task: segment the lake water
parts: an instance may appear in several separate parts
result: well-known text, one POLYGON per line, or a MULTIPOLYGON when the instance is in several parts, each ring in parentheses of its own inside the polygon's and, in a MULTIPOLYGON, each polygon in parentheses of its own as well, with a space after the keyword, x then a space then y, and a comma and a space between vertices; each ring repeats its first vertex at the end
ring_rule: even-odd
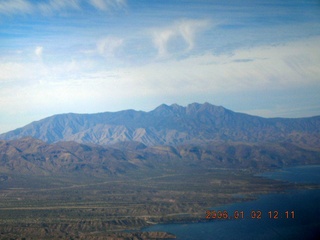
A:
MULTIPOLYGON (((273 194, 263 195, 256 200, 251 202, 237 203, 218 207, 213 210, 226 210, 233 219, 230 220, 214 220, 204 223, 176 224, 161 224, 152 226, 144 229, 144 231, 164 231, 172 233, 176 235, 178 240, 202 240, 215 239, 220 240, 229 239, 277 239, 320 239, 320 189, 315 190, 295 190, 280 194, 273 194), (233 218, 237 210, 239 218, 235 219, 233 218)), ((294 182, 305 183, 312 183, 320 185, 320 165, 315 166, 307 166, 288 168, 273 172, 264 173, 263 176, 271 178, 294 182)))

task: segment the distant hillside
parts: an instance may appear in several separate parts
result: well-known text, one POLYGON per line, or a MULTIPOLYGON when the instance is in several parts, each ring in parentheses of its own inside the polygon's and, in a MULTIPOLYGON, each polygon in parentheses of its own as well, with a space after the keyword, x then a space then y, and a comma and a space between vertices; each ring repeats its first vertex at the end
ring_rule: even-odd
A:
POLYGON ((90 143, 104 145, 132 141, 141 142, 147 146, 168 145, 177 146, 177 145, 194 143, 198 144, 213 141, 233 141, 253 143, 262 142, 287 142, 301 145, 307 147, 316 148, 320 148, 320 116, 315 117, 291 119, 279 118, 264 118, 231 111, 220 106, 215 106, 208 103, 200 104, 194 103, 184 107, 174 104, 170 106, 164 104, 149 112, 130 110, 126 110, 118 112, 109 112, 93 114, 72 114, 74 113, 56 115, 31 123, 21 128, 0 135, 0 139, 7 140, 11 140, 29 136, 50 143, 61 141, 74 141, 80 143, 90 143))
POLYGON ((22 139, 10 141, 0 141, 0 160, 1 172, 11 172, 25 174, 47 175, 53 173, 88 172, 99 172, 111 174, 124 172, 128 169, 134 168, 134 165, 129 163, 122 151, 115 149, 108 149, 98 146, 90 146, 73 142, 61 142, 53 144, 48 144, 39 140, 31 138, 22 138, 22 139))
POLYGON ((125 142, 112 146, 87 145, 74 142, 61 142, 49 144, 37 139, 29 138, 23 138, 18 140, 4 141, 0 141, 0 183, 1 181, 1 176, 6 178, 7 174, 37 175, 68 174, 80 173, 92 176, 113 175, 122 175, 131 171, 142 170, 149 171, 192 171, 196 169, 220 168, 253 169, 257 170, 302 164, 319 164, 320 154, 320 150, 307 150, 289 143, 273 144, 221 143, 208 143, 204 145, 181 145, 176 147, 168 146, 155 146, 149 147, 137 142, 125 142))

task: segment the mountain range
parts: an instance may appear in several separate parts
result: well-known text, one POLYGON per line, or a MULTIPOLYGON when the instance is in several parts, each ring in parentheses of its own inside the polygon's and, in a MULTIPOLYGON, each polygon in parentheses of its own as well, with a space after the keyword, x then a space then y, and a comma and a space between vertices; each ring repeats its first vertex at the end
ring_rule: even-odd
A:
POLYGON ((23 127, 0 135, 0 139, 7 140, 18 139, 24 137, 32 137, 49 143, 53 143, 61 141, 74 141, 80 143, 89 143, 101 145, 107 145, 130 141, 140 142, 147 146, 169 145, 174 146, 185 144, 200 144, 213 141, 221 141, 244 142, 256 143, 261 142, 288 142, 298 144, 302 146, 316 148, 320 147, 320 116, 304 118, 288 119, 290 118, 265 118, 234 112, 220 106, 215 106, 208 103, 201 104, 193 103, 185 107, 174 104, 169 106, 164 104, 149 112, 130 110, 92 114, 76 114, 72 113, 56 115, 37 121, 31 123, 23 127))
POLYGON ((200 104, 194 103, 184 107, 174 104, 170 106, 164 104, 149 112, 129 110, 111 113, 111 112, 92 114, 66 114, 56 115, 29 124, 24 127, 0 135, 0 174, 0 181, 7 179, 10 173, 41 175, 79 173, 93 176, 125 174, 133 170, 157 171, 186 170, 216 168, 265 169, 304 164, 320 164, 320 116, 315 117, 291 119, 281 118, 264 118, 231 111, 220 106, 215 106, 208 103, 200 104))

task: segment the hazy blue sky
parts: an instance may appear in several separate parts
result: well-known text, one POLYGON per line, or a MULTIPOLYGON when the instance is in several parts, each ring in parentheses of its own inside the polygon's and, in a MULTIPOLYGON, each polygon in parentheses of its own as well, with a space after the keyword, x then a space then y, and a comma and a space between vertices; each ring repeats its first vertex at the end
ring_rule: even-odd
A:
POLYGON ((162 103, 186 105, 193 102, 208 102, 226 107, 232 110, 267 117, 295 117, 320 115, 320 0, 226 0, 222 1, 186 0, 49 0, 42 1, 22 0, 0 0, 0 132, 5 132, 54 114, 71 112, 82 113, 89 113, 130 109, 149 111, 162 103))

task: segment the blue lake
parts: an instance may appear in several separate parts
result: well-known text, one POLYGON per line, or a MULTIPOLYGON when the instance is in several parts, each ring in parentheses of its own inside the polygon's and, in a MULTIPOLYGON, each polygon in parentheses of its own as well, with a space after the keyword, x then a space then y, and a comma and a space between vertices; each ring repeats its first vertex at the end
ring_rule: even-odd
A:
MULTIPOLYGON (((229 239, 307 239, 320 239, 320 189, 314 190, 296 190, 278 194, 269 194, 260 196, 257 200, 249 202, 238 203, 221 206, 214 209, 215 210, 227 211, 230 216, 234 216, 234 212, 238 211, 240 215, 238 219, 226 220, 214 220, 204 223, 176 224, 161 224, 152 226, 144 229, 144 231, 164 231, 172 233, 176 235, 178 240, 186 240, 229 239)), ((312 183, 320 185, 320 165, 315 166, 307 166, 288 168, 273 172, 264 173, 263 176, 286 181, 304 183, 312 183)))

